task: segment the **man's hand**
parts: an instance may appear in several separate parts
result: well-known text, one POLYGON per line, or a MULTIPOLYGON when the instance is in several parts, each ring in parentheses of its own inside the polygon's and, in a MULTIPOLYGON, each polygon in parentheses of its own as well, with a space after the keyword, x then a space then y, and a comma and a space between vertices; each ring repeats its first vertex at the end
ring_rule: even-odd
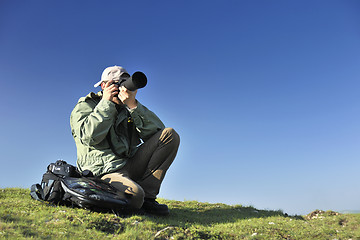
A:
POLYGON ((130 91, 123 86, 120 87, 120 91, 118 95, 118 96, 121 102, 131 109, 137 107, 137 102, 135 98, 136 96, 137 90, 133 91, 130 91))
POLYGON ((103 91, 103 98, 110 101, 114 102, 115 104, 119 104, 121 103, 117 96, 119 94, 119 90, 118 85, 114 84, 112 79, 104 84, 103 91))

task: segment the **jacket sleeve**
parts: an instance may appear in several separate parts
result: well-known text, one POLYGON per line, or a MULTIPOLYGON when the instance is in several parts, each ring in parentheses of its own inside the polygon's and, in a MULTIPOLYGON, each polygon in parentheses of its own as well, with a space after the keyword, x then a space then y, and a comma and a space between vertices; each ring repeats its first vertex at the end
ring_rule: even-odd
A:
POLYGON ((101 99, 99 103, 94 107, 89 103, 85 101, 79 102, 75 107, 71 114, 70 120, 72 131, 73 136, 81 141, 82 144, 90 146, 96 145, 106 138, 106 136, 113 123, 117 113, 117 111, 114 103, 105 99, 101 99))
POLYGON ((132 117, 137 130, 141 138, 145 141, 147 140, 153 135, 160 130, 165 128, 165 127, 162 121, 151 111, 139 102, 136 108, 134 109, 129 110, 132 117))

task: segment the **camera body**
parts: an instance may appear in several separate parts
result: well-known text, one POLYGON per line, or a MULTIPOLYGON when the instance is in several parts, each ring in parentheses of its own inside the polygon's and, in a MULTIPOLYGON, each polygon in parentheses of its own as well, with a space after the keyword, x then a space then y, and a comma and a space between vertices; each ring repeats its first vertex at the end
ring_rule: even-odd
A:
POLYGON ((48 167, 48 171, 49 171, 57 175, 72 177, 79 177, 80 175, 76 168, 76 167, 73 166, 69 164, 66 163, 68 162, 61 160, 59 160, 54 163, 51 163, 48 167))
POLYGON ((136 72, 131 76, 128 78, 124 79, 120 79, 120 81, 113 84, 117 84, 119 87, 123 86, 129 90, 131 91, 135 91, 137 89, 145 87, 147 83, 147 78, 145 74, 141 72, 137 71, 139 72, 136 72))

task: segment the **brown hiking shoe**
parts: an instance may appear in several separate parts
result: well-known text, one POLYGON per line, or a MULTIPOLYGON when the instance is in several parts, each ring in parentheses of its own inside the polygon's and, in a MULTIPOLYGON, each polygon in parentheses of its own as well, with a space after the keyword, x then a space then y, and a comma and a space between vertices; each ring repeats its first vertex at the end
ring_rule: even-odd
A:
POLYGON ((164 216, 169 215, 169 211, 168 206, 164 204, 160 204, 154 199, 145 198, 144 201, 143 205, 141 209, 145 211, 146 213, 156 215, 164 216))

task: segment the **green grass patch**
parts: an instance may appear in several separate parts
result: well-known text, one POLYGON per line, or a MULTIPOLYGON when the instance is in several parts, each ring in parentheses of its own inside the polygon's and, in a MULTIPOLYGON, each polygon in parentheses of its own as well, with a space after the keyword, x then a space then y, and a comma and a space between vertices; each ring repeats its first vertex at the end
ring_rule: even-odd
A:
POLYGON ((258 239, 360 239, 360 214, 341 214, 330 211, 325 212, 317 210, 305 216, 289 216, 281 211, 260 210, 253 207, 237 205, 233 206, 222 204, 212 204, 193 201, 173 201, 162 199, 158 201, 168 205, 171 212, 169 217, 136 216, 119 217, 110 213, 100 213, 78 208, 74 208, 63 206, 53 206, 43 202, 36 201, 31 198, 27 189, 6 188, 0 190, 0 239, 130 239, 258 239))

